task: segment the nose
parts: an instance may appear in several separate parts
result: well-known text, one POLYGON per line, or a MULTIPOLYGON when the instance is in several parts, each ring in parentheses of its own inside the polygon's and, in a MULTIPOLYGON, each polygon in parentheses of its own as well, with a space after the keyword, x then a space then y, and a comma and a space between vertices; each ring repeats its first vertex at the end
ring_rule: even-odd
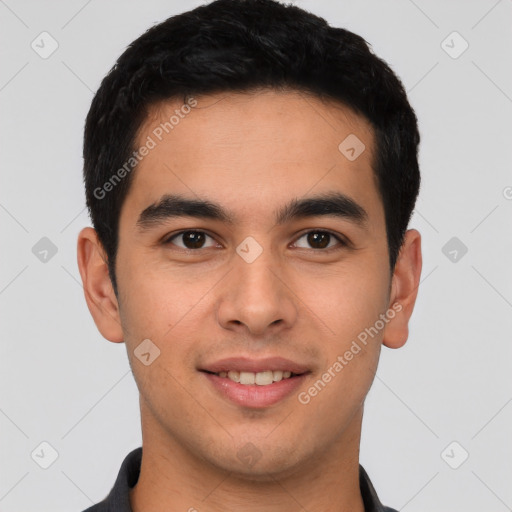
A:
POLYGON ((234 258, 232 271, 228 273, 222 285, 222 290, 217 311, 217 320, 223 328, 238 331, 255 336, 267 335, 291 327, 296 320, 297 310, 292 284, 286 276, 281 265, 275 262, 269 251, 264 251, 257 259, 249 263, 237 254, 234 258))

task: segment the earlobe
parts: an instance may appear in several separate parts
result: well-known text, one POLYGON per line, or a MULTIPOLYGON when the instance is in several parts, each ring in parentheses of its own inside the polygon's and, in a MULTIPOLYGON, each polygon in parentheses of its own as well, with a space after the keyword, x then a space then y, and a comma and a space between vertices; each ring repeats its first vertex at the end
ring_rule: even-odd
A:
POLYGON ((408 324, 413 311, 417 296, 422 266, 421 241, 421 235, 417 230, 411 229, 406 232, 404 240, 395 267, 392 280, 392 288, 389 306, 390 310, 394 310, 395 314, 386 326, 383 335, 383 344, 390 348, 400 348, 407 342, 409 332, 408 324))
POLYGON ((109 275, 106 256, 95 230, 90 227, 86 227, 78 234, 77 249, 77 261, 82 280, 85 297, 89 310, 99 331, 107 340, 118 343, 124 341, 123 333, 120 320, 118 301, 113 290, 109 275))

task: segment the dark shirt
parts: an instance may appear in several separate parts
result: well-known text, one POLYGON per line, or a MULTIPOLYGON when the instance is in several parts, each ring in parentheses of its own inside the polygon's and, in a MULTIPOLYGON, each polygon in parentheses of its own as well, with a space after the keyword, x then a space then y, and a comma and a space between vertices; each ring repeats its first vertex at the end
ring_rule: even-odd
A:
MULTIPOLYGON (((122 464, 114 486, 106 498, 99 503, 83 511, 84 512, 133 512, 130 503, 129 494, 129 490, 135 486, 138 480, 140 471, 142 455, 142 447, 138 447, 127 455, 122 464)), ((359 465, 360 488, 365 508, 365 512, 398 512, 395 510, 382 505, 372 484, 367 474, 361 465, 359 465)))

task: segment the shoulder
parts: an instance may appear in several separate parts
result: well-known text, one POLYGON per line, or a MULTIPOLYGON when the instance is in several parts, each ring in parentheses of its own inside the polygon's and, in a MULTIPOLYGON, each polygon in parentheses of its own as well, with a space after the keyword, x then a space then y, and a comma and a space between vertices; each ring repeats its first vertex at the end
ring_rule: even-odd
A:
POLYGON ((361 465, 359 465, 359 472, 360 488, 366 512, 399 512, 394 509, 389 507, 384 506, 381 502, 375 489, 367 473, 361 465))
POLYGON ((90 507, 83 511, 84 512, 108 512, 108 506, 105 502, 105 500, 102 501, 90 507))
POLYGON ((86 509, 82 512, 131 512, 129 492, 137 483, 140 471, 142 454, 142 446, 130 452, 125 458, 122 464, 115 482, 109 494, 100 502, 86 509))

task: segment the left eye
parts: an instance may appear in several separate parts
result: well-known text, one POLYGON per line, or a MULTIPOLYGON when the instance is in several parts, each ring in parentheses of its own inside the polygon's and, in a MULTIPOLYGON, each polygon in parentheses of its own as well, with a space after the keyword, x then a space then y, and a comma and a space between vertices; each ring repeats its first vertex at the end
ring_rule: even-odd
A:
MULTIPOLYGON (((340 246, 345 246, 346 244, 342 239, 332 233, 328 231, 312 230, 302 235, 298 240, 306 237, 307 243, 311 246, 316 250, 321 249, 331 249, 333 246, 329 247, 329 243, 333 241, 332 239, 337 240, 340 246)), ((297 242, 294 243, 297 244, 297 242)))

